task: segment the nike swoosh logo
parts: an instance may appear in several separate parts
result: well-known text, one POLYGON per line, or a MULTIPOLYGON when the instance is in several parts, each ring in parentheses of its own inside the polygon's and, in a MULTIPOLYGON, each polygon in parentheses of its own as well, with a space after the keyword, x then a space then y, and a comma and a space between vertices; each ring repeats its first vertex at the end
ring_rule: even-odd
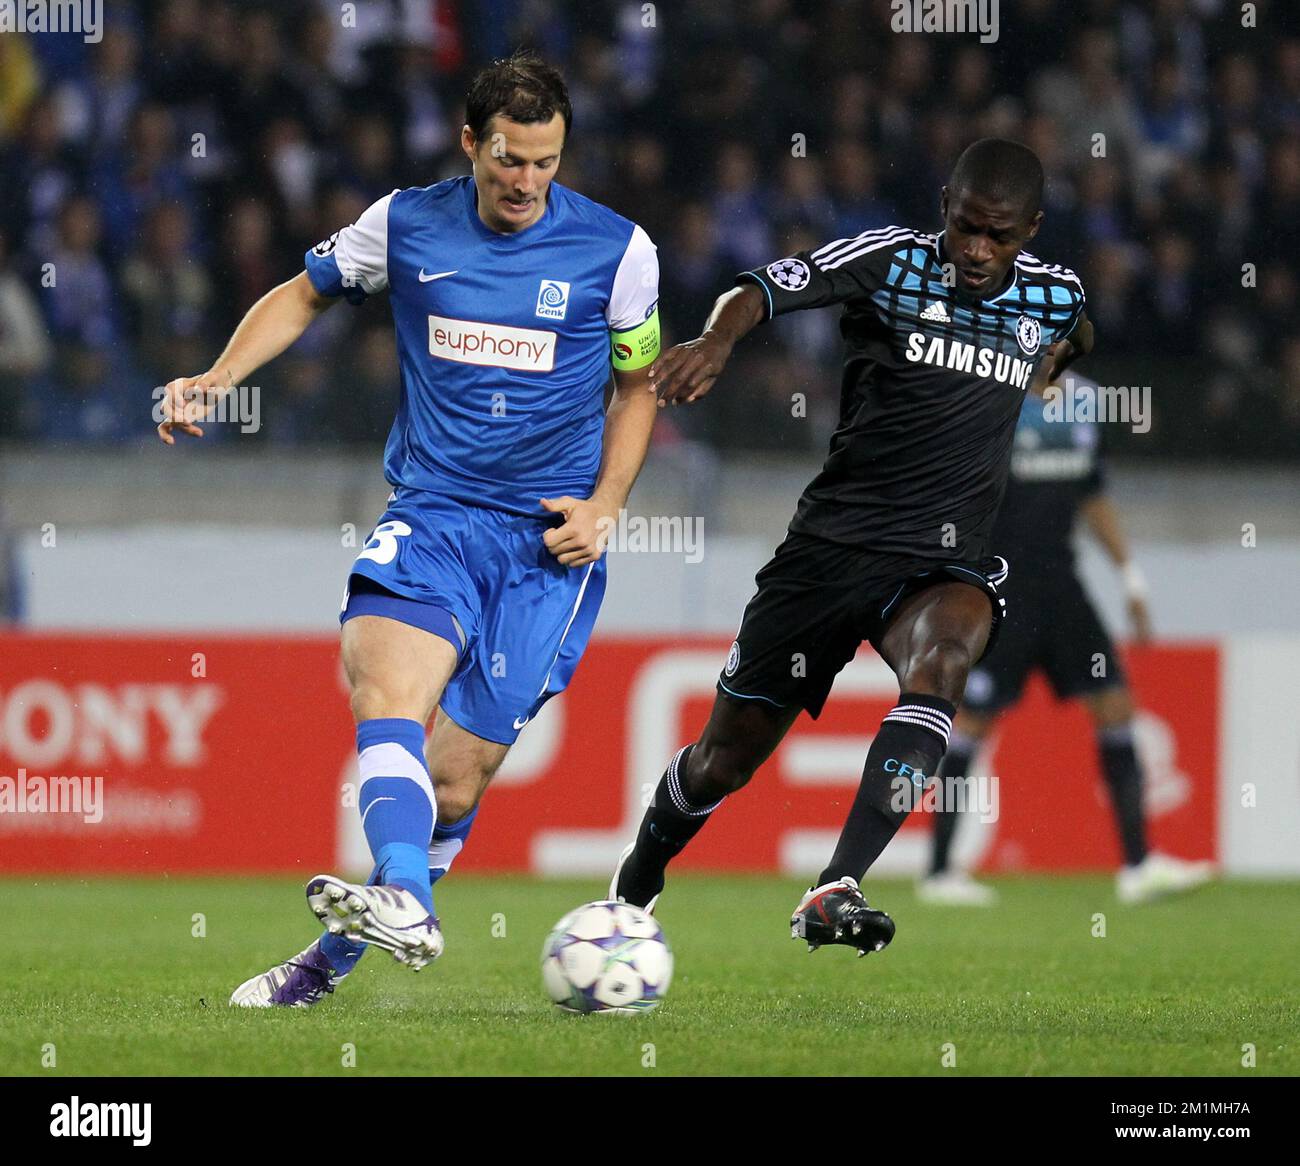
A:
POLYGON ((423 268, 421 268, 418 277, 420 282, 427 282, 447 277, 456 274, 459 269, 431 274, 426 274, 423 268))
POLYGON ((521 730, 528 723, 531 718, 527 716, 515 719, 513 727, 517 730, 521 730))

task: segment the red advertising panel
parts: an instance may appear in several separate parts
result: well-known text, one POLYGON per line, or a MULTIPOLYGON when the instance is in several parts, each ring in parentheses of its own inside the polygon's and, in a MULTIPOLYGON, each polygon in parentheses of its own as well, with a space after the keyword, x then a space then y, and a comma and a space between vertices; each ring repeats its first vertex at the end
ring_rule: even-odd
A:
MULTIPOLYGON (((310 873, 333 867, 363 869, 367 857, 347 785, 355 777, 352 728, 334 638, 196 637, 105 637, 10 635, 0 638, 0 868, 8 871, 310 873)), ((458 869, 588 873, 604 870, 636 827, 646 798, 674 750, 695 736, 706 720, 727 640, 604 639, 593 642, 570 690, 528 726, 489 794, 458 869)), ((1119 856, 1088 717, 1078 704, 1059 704, 1035 681, 1019 707, 1004 716, 973 769, 972 804, 958 837, 957 859, 987 871, 1107 869, 1119 856)), ((731 799, 679 861, 684 868, 815 871, 829 852, 854 792, 870 737, 898 692, 888 671, 866 647, 841 678, 821 719, 803 717, 747 789, 731 799)), ((1188 858, 1217 858, 1218 650, 1197 645, 1152 647, 1132 653, 1127 663, 1140 710, 1137 725, 1154 844, 1188 858)), ((930 818, 914 812, 882 860, 882 870, 915 872, 924 860, 930 818)))
POLYGON ((339 758, 352 739, 345 696, 339 684, 337 642, 324 639, 7 635, 0 639, 0 868, 13 871, 119 872, 218 872, 295 871, 329 865, 334 860, 339 758))
MULTIPOLYGON (((529 771, 494 788, 485 800, 477 834, 460 861, 467 867, 588 871, 633 835, 645 796, 677 747, 697 736, 708 716, 716 677, 729 645, 725 640, 676 642, 606 639, 592 646, 568 694, 540 717, 559 721, 529 771)), ((985 871, 1114 869, 1121 858, 1088 716, 1078 702, 1057 703, 1040 681, 1032 682, 1021 705, 1004 717, 972 770, 993 793, 987 803, 973 802, 958 838, 957 858, 985 871)), ((841 677, 820 719, 801 716, 783 743, 744 791, 731 799, 678 861, 681 868, 815 871, 827 858, 856 789, 871 735, 898 696, 895 679, 866 647, 841 677)), ((1134 651, 1127 663, 1137 701, 1136 736, 1146 772, 1148 818, 1155 847, 1186 858, 1217 858, 1218 650, 1212 646, 1160 646, 1134 651)), ((921 869, 928 844, 929 816, 914 812, 886 854, 886 868, 911 873, 921 869)))
MULTIPOLYGON (((1089 717, 1080 702, 1056 703, 1044 681, 1035 679, 1024 700, 999 726, 991 770, 1001 776, 1004 794, 996 838, 980 866, 989 871, 1115 868, 1121 856, 1089 717)), ((1135 734, 1144 772, 1144 800, 1152 847, 1184 858, 1217 859, 1219 698, 1218 649, 1207 645, 1134 649, 1125 658, 1137 709, 1135 734)))

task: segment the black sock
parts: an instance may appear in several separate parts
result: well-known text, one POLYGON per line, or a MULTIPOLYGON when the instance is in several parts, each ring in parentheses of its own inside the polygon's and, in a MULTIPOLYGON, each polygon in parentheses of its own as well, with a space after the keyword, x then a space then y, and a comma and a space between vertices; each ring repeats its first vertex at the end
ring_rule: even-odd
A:
POLYGON ((859 881, 898 830, 942 758, 950 735, 955 706, 939 697, 923 694, 901 693, 898 705, 887 714, 867 754, 863 777, 829 865, 819 877, 817 886, 849 876, 859 881))
POLYGON ((629 903, 644 906, 663 889, 665 871, 668 864, 702 828, 722 800, 709 805, 696 805, 686 796, 683 779, 694 744, 685 747, 675 755, 661 779, 640 827, 634 849, 622 868, 617 891, 629 903))
POLYGON ((1126 864, 1135 865, 1143 861, 1147 853, 1147 845, 1143 806, 1142 771, 1134 746, 1131 723, 1100 730, 1097 735, 1101 764, 1110 795, 1126 864))
MULTIPOLYGON (((937 799, 933 815, 933 825, 930 875, 945 874, 949 865, 951 847, 958 821, 958 811, 948 804, 949 799, 945 796, 937 799)), ((949 747, 937 770, 941 778, 945 776, 967 777, 977 742, 967 737, 954 732, 950 739, 949 747)))

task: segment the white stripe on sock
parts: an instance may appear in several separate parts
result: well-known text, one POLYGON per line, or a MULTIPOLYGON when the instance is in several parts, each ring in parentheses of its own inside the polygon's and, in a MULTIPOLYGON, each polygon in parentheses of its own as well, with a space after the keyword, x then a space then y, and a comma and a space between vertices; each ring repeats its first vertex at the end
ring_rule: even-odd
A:
POLYGON ((436 796, 428 773, 422 761, 416 759, 407 749, 396 742, 382 742, 365 748, 358 756, 359 790, 369 779, 381 777, 395 777, 406 778, 419 786, 428 798, 436 819, 437 809, 436 796))
POLYGON ((929 709, 924 706, 899 706, 886 715, 884 722, 893 721, 915 724, 928 729, 940 737, 946 748, 951 730, 951 719, 933 709, 929 709))
POLYGON ((681 757, 689 746, 680 749, 670 762, 667 773, 669 793, 675 808, 687 816, 698 817, 708 816, 722 804, 722 799, 707 807, 699 807, 690 802, 683 792, 678 773, 678 768, 681 757))
POLYGON ((449 838, 434 840, 429 847, 429 863, 430 869, 448 871, 456 857, 464 846, 464 840, 460 838, 449 838))
POLYGON ((896 715, 917 718, 933 724, 937 731, 941 731, 946 735, 951 734, 952 722, 950 717, 936 710, 930 709, 925 706, 910 705, 897 707, 890 712, 885 719, 896 715))

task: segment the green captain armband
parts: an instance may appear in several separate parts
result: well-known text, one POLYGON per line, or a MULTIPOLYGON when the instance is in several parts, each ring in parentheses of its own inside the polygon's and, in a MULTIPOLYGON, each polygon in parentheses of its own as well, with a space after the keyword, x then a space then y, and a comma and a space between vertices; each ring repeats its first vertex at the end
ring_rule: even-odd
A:
POLYGON ((657 305, 650 317, 641 324, 630 330, 611 332, 611 361, 615 370, 634 371, 647 367, 660 355, 661 342, 658 310, 657 305))

